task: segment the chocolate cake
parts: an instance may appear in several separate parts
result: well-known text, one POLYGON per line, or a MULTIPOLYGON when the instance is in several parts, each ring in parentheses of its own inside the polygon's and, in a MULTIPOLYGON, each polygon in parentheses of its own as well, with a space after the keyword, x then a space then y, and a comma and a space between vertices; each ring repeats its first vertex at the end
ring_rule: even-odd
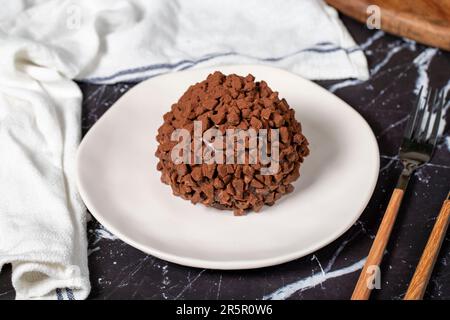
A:
POLYGON ((284 195, 294 190, 292 183, 299 178, 299 170, 304 158, 309 154, 308 141, 302 133, 300 124, 295 118, 295 113, 285 100, 278 97, 278 92, 272 91, 265 81, 256 82, 254 77, 249 74, 245 78, 234 74, 225 75, 218 71, 209 75, 207 79, 190 87, 163 117, 163 124, 158 130, 157 140, 159 144, 155 155, 159 158, 157 169, 161 171, 161 181, 171 186, 174 195, 179 196, 195 204, 199 203, 221 209, 233 210, 236 216, 252 210, 257 212, 265 205, 271 206, 284 195), (249 133, 260 133, 257 137, 249 133), (266 158, 262 157, 265 149, 266 158))

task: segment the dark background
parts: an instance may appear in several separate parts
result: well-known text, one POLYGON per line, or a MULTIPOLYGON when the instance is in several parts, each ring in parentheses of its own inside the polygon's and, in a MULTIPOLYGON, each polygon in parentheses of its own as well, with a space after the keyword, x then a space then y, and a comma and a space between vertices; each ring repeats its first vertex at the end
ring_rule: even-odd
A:
MULTIPOLYGON (((315 253, 294 261, 273 267, 243 271, 219 271, 189 268, 166 262, 145 254, 117 239, 93 219, 88 224, 89 251, 89 264, 92 289, 90 298, 95 299, 261 299, 292 283, 296 283, 298 290, 289 295, 288 299, 349 299, 361 270, 350 272, 352 266, 366 257, 401 168, 397 153, 404 127, 415 98, 415 89, 429 79, 429 87, 446 87, 450 92, 450 54, 439 50, 435 52, 428 47, 375 30, 368 30, 365 26, 342 16, 345 24, 356 41, 366 53, 372 77, 367 81, 321 81, 317 83, 332 91, 355 108, 368 121, 378 140, 381 155, 380 174, 376 189, 368 206, 356 224, 336 241, 315 253), (429 53, 432 57, 428 66, 419 62, 429 53)), ((414 176, 404 199, 382 266, 382 288, 373 292, 372 299, 402 299, 443 201, 449 190, 450 172, 450 147, 449 126, 447 125, 431 162, 419 170, 414 176)), ((82 127, 84 134, 114 102, 135 84, 98 85, 79 83, 84 94, 82 127)), ((425 299, 450 299, 450 241, 447 235, 426 293, 425 299)), ((11 285, 10 267, 6 266, 0 275, 0 299, 13 299, 15 295, 11 285)), ((448 112, 445 117, 448 123, 450 116, 448 112)))

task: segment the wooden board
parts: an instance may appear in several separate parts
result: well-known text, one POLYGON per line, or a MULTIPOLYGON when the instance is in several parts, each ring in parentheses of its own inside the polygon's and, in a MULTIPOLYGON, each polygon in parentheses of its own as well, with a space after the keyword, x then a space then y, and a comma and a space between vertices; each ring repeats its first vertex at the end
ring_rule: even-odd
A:
POLYGON ((361 22, 366 23, 368 16, 367 9, 369 5, 376 5, 380 7, 381 11, 381 29, 387 32, 414 40, 430 46, 438 47, 450 51, 450 0, 349 0, 324 0, 329 4, 344 14, 354 18, 361 22))

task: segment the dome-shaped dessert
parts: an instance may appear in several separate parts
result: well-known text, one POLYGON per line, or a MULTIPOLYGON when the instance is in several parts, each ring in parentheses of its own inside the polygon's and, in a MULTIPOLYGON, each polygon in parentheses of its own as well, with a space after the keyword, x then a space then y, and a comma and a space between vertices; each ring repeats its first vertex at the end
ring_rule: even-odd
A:
POLYGON ((279 99, 277 92, 272 91, 264 81, 256 82, 252 75, 242 77, 234 74, 226 76, 219 72, 209 75, 206 80, 191 86, 163 117, 164 122, 158 131, 157 139, 159 145, 155 155, 160 159, 157 168, 162 173, 161 180, 171 186, 174 194, 192 202, 223 209, 234 210, 235 215, 242 215, 248 210, 258 211, 265 205, 271 206, 280 198, 294 189, 292 184, 299 176, 300 165, 309 153, 308 143, 301 131, 301 125, 295 118, 295 114, 284 99, 279 99))

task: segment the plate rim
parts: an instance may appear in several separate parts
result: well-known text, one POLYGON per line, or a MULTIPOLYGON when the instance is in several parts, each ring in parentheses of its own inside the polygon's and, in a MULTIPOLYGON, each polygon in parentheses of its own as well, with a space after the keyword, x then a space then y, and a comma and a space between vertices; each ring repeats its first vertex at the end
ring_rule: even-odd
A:
POLYGON ((78 191, 84 204, 96 220, 119 239, 145 253, 166 261, 180 265, 204 269, 229 270, 240 270, 260 268, 277 265, 298 259, 316 251, 326 246, 339 238, 354 225, 364 211, 372 196, 379 178, 380 156, 378 143, 375 135, 372 129, 364 117, 350 105, 337 96, 310 80, 283 69, 278 68, 265 65, 243 64, 235 64, 231 65, 223 65, 219 66, 185 70, 166 74, 148 79, 137 84, 118 99, 112 105, 93 125, 83 137, 77 149, 75 166, 76 180, 78 191), (366 128, 370 134, 371 140, 376 155, 375 165, 371 172, 367 176, 372 182, 370 187, 364 197, 363 205, 358 209, 358 213, 353 220, 343 227, 314 245, 291 253, 262 259, 239 260, 227 261, 215 261, 189 257, 168 253, 141 243, 132 239, 117 229, 107 221, 90 200, 89 196, 83 185, 80 172, 80 159, 89 136, 93 134, 97 125, 109 117, 123 98, 127 95, 132 94, 133 91, 147 82, 157 78, 172 76, 182 73, 188 73, 209 70, 220 70, 224 68, 238 68, 264 68, 286 73, 308 82, 314 86, 320 91, 330 94, 342 102, 344 106, 356 116, 366 128))

